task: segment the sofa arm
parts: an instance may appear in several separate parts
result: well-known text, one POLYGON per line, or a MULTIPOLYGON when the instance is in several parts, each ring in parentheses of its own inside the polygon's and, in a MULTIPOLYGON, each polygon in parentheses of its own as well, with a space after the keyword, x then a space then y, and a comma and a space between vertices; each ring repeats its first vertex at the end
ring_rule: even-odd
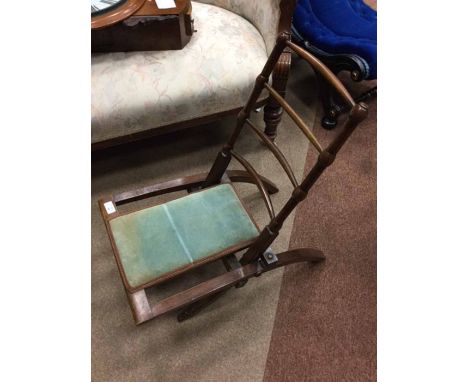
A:
POLYGON ((215 5, 221 7, 237 14, 243 17, 252 23, 259 31, 264 39, 267 49, 267 53, 270 54, 275 44, 278 33, 285 30, 289 31, 291 26, 292 18, 296 2, 296 0, 197 0, 198 2, 215 5))

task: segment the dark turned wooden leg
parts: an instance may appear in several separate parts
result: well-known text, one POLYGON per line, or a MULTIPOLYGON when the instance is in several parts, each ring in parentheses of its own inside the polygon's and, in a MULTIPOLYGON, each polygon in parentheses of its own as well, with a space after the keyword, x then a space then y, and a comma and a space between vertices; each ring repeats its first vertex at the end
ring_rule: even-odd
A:
MULTIPOLYGON (((294 263, 300 262, 304 262, 317 263, 325 260, 325 257, 322 251, 317 249, 311 248, 300 248, 287 251, 281 253, 276 255, 278 262, 272 266, 275 268, 288 265, 294 263)), ((265 270, 269 270, 268 268, 265 270)))
MULTIPOLYGON (((286 50, 285 50, 278 61, 273 72, 272 79, 273 80, 272 87, 283 97, 285 97, 287 84, 291 62, 291 52, 286 50)), ((270 96, 264 109, 265 133, 273 142, 277 135, 277 128, 281 120, 283 112, 281 107, 274 98, 270 96)))
POLYGON ((334 100, 334 95, 332 90, 328 83, 322 76, 317 73, 317 79, 319 87, 319 96, 322 104, 323 110, 323 116, 321 122, 322 127, 328 130, 334 129, 337 125, 337 117, 338 115, 337 110, 337 106, 334 100))

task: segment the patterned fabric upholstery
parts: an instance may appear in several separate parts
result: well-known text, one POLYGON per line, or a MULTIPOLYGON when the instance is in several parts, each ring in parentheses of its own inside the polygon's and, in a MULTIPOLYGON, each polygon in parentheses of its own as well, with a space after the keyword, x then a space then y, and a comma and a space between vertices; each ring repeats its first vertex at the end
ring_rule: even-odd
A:
MULTIPOLYGON (((176 51, 163 51, 97 54, 92 56, 92 143, 97 142, 201 117, 242 107, 251 91, 255 78, 263 67, 274 39, 273 31, 277 25, 277 21, 263 1, 241 0, 227 0, 209 1, 204 2, 218 3, 226 8, 196 2, 192 2, 195 25, 197 31, 184 49, 176 51), (228 9, 236 11, 242 9, 250 11, 250 16, 265 34, 268 45, 268 50, 261 34, 249 21, 228 9)), ((269 3, 276 4, 273 14, 277 14, 277 4, 280 0, 268 0, 269 3)))
POLYGON ((268 54, 270 54, 275 44, 278 31, 278 26, 280 18, 280 4, 281 0, 196 0, 199 2, 210 4, 226 9, 243 17, 249 21, 259 30, 263 37, 267 46, 268 54))
POLYGON ((224 184, 195 193, 167 203, 118 217, 110 221, 110 225, 126 278, 131 288, 136 288, 158 278, 190 265, 220 252, 235 245, 249 241, 258 236, 258 230, 245 210, 231 185, 224 184))

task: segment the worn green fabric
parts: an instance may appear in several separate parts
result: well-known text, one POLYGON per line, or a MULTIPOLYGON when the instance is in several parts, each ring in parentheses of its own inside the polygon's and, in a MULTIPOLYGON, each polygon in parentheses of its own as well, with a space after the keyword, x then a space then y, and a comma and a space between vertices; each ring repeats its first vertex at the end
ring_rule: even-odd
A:
POLYGON ((167 203, 118 217, 109 222, 127 279, 131 287, 137 287, 165 274, 219 252, 227 248, 258 236, 258 231, 243 207, 231 185, 223 184, 167 203))

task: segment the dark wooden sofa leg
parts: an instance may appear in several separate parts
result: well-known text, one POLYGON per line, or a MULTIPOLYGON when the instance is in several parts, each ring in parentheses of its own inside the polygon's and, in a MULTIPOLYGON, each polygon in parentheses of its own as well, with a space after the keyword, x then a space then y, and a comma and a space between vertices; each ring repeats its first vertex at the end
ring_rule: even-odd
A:
POLYGON ((316 73, 319 91, 319 97, 322 104, 323 112, 323 116, 321 122, 322 127, 328 130, 334 129, 337 125, 337 121, 338 113, 336 112, 337 106, 334 99, 334 95, 333 91, 325 79, 318 73, 316 73))
MULTIPOLYGON (((272 85, 275 90, 283 97, 285 97, 286 89, 291 63, 291 52, 286 51, 283 52, 274 69, 272 77, 273 82, 272 85)), ((281 107, 275 99, 270 96, 264 109, 265 133, 273 142, 277 135, 277 129, 282 117, 283 111, 281 107)))

